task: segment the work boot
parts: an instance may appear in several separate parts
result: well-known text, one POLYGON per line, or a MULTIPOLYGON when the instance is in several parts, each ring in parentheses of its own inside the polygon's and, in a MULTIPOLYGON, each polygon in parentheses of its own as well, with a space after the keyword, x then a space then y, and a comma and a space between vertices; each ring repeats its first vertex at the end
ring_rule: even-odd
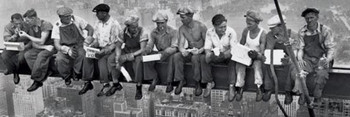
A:
POLYGON ((209 97, 211 93, 211 89, 215 86, 215 83, 214 82, 210 82, 208 83, 207 84, 207 85, 204 95, 203 94, 204 98, 205 98, 209 97))
POLYGON ((100 97, 105 95, 108 90, 107 90, 110 86, 108 83, 106 85, 105 83, 103 87, 97 95, 97 97, 100 97))
POLYGON ((261 101, 263 96, 262 90, 259 86, 259 88, 257 88, 256 95, 256 102, 260 102, 261 101))
POLYGON ((238 92, 236 97, 236 101, 241 101, 243 97, 243 87, 238 87, 238 92))
POLYGON ((272 92, 272 90, 270 90, 266 91, 263 95, 263 98, 261 99, 265 102, 268 102, 270 100, 272 92))
POLYGON ((156 85, 157 85, 159 80, 157 79, 153 79, 152 83, 149 87, 149 91, 154 91, 156 87, 156 85))
POLYGON ((173 86, 171 82, 169 84, 168 82, 166 89, 166 93, 171 93, 169 92, 173 91, 173 86))
POLYGON ((108 96, 115 95, 113 94, 117 91, 119 91, 123 89, 122 85, 118 82, 119 83, 113 83, 113 86, 106 92, 106 96, 108 96))
POLYGON ((202 88, 200 83, 198 82, 197 82, 195 90, 195 94, 194 92, 195 96, 200 96, 202 93, 202 88))
POLYGON ((175 91, 175 95, 179 95, 182 91, 182 87, 186 84, 186 81, 185 80, 181 80, 177 87, 176 87, 175 91))
POLYGON ((143 95, 142 97, 142 85, 138 86, 136 86, 136 92, 135 99, 138 100, 142 99, 143 95))
POLYGON ((285 95, 285 99, 284 103, 287 105, 291 104, 293 100, 292 92, 288 91, 287 91, 285 95))
POLYGON ((83 87, 79 92, 79 95, 83 95, 84 94, 88 91, 93 89, 93 86, 91 82, 86 82, 83 87))
POLYGON ((300 105, 304 105, 305 103, 305 98, 304 94, 301 94, 299 97, 298 104, 300 105))
POLYGON ((43 85, 43 83, 36 81, 34 81, 32 85, 26 90, 29 92, 31 92, 36 90, 43 85))
POLYGON ((228 98, 229 102, 232 102, 236 96, 236 90, 234 85, 232 84, 231 83, 229 87, 229 91, 228 98))
POLYGON ((18 73, 14 73, 14 80, 13 78, 14 84, 18 84, 20 82, 20 78, 18 73))
POLYGON ((7 69, 4 71, 4 75, 8 75, 12 73, 7 69))
POLYGON ((69 86, 70 84, 71 86, 71 82, 72 82, 70 78, 67 78, 63 81, 65 81, 65 85, 69 86))

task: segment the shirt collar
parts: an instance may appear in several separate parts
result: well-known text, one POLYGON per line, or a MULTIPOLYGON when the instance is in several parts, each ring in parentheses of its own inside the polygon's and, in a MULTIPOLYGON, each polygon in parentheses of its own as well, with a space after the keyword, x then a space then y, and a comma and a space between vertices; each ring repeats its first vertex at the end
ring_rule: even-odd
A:
POLYGON ((124 33, 131 37, 137 35, 141 32, 141 29, 140 31, 138 26, 138 30, 137 33, 133 34, 135 35, 130 35, 132 34, 128 31, 128 27, 126 27, 126 29, 124 33))
MULTIPOLYGON (((305 24, 301 31, 305 33, 306 32, 312 32, 307 29, 307 24, 306 26, 305 24)), ((317 23, 317 27, 318 26, 316 30, 317 32, 321 32, 321 31, 320 27, 321 29, 320 23, 317 23)))
MULTIPOLYGON (((216 32, 214 26, 211 30, 211 33, 215 34, 218 38, 219 36, 216 32)), ((225 33, 222 37, 224 37, 227 33, 228 35, 228 28, 227 26, 225 33)))
POLYGON ((108 17, 110 18, 106 21, 108 22, 105 22, 105 23, 100 20, 97 20, 99 21, 97 22, 105 25, 109 25, 113 20, 113 18, 112 17, 108 17))

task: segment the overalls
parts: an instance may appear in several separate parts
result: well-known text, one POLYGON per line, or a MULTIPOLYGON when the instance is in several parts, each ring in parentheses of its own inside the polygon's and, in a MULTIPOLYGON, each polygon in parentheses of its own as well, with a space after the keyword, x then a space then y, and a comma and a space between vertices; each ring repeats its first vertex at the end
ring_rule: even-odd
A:
POLYGON ((319 34, 309 36, 305 35, 304 38, 305 47, 303 48, 304 54, 303 59, 306 63, 305 67, 301 69, 309 73, 307 76, 306 81, 307 79, 308 88, 312 88, 313 90, 313 94, 315 98, 319 98, 322 96, 322 92, 327 80, 329 77, 329 67, 327 66, 321 66, 319 62, 321 57, 327 52, 322 48, 322 44, 320 41, 320 33, 317 33, 319 34))
POLYGON ((63 27, 59 27, 60 35, 60 44, 66 46, 70 47, 72 49, 76 49, 77 53, 78 53, 78 57, 74 58, 71 57, 67 54, 61 53, 63 52, 58 52, 56 60, 58 70, 62 78, 65 79, 70 78, 72 74, 72 70, 77 74, 81 74, 83 59, 85 56, 85 51, 83 48, 83 43, 84 39, 82 35, 80 33, 77 26, 73 23, 63 27))

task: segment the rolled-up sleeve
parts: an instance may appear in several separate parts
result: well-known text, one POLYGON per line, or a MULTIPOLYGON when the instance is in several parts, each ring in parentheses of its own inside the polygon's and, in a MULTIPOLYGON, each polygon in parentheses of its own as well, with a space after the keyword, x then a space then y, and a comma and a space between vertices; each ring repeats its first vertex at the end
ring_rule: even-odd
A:
POLYGON ((296 49, 302 50, 304 47, 305 46, 304 39, 303 39, 305 34, 304 33, 301 29, 298 33, 297 40, 299 43, 299 45, 295 46, 298 48, 296 49))
POLYGON ((149 33, 147 31, 143 30, 142 30, 141 34, 142 33, 140 37, 140 43, 144 41, 148 41, 149 37, 149 33))
POLYGON ((60 34, 59 29, 59 23, 57 22, 53 25, 51 37, 53 39, 60 39, 60 37, 59 32, 60 34))
POLYGON ((324 28, 323 29, 323 34, 322 34, 325 40, 324 43, 324 45, 327 50, 327 58, 329 59, 333 59, 335 51, 335 47, 336 43, 335 44, 334 38, 332 32, 332 30, 330 28, 326 27, 324 28))
POLYGON ((121 27, 118 21, 114 21, 113 25, 111 29, 111 42, 114 43, 118 41, 119 40, 120 40, 118 35, 119 35, 120 32, 121 34, 121 27))

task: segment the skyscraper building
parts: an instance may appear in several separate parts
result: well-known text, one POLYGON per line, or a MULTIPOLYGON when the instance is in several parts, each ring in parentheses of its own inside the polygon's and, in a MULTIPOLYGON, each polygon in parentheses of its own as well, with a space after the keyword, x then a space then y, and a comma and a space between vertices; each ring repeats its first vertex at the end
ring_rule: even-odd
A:
POLYGON ((7 115, 8 116, 9 115, 8 111, 7 100, 7 96, 5 91, 4 90, 0 90, 0 115, 7 115))
POLYGON ((24 89, 19 89, 22 87, 16 87, 15 91, 17 92, 13 93, 14 108, 15 116, 22 117, 36 117, 36 113, 37 114, 44 110, 44 103, 43 98, 42 89, 40 88, 33 92, 26 92, 26 90, 24 89))

